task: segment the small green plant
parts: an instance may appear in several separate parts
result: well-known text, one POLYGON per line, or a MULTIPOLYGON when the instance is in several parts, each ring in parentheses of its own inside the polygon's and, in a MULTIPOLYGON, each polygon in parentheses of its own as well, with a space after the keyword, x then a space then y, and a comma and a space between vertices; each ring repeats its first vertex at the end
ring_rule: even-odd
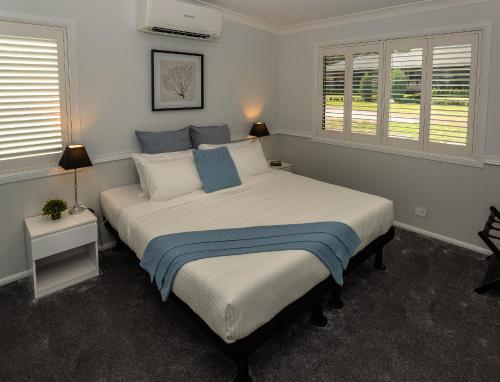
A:
POLYGON ((63 211, 67 209, 67 205, 66 201, 59 199, 55 198, 57 199, 51 199, 46 202, 42 210, 43 215, 46 216, 50 216, 52 220, 56 220, 60 218, 63 211))

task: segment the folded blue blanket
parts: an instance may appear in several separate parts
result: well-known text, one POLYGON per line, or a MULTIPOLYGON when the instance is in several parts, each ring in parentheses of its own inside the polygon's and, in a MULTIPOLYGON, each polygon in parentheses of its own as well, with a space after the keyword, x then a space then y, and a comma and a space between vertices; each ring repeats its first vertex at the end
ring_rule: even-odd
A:
POLYGON ((339 285, 343 284, 343 272, 346 268, 350 259, 360 242, 359 237, 353 229, 344 223, 336 222, 320 222, 314 223, 266 226, 177 233, 160 236, 150 241, 139 265, 150 274, 151 281, 155 280, 164 301, 168 298, 176 274, 181 267, 189 262, 205 258, 236 255, 261 252, 291 250, 305 250, 317 256, 329 270, 335 281, 339 285))

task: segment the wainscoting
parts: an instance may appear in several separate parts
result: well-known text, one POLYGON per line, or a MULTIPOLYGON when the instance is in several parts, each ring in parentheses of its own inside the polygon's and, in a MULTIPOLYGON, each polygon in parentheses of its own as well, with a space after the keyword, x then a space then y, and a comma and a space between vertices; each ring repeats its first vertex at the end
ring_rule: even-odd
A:
POLYGON ((500 166, 487 165, 483 168, 477 168, 421 159, 312 142, 309 138, 286 135, 280 135, 277 150, 280 159, 293 164, 294 172, 303 175, 331 183, 382 196, 394 201, 395 209, 395 219, 404 228, 415 228, 432 233, 434 237, 452 239, 448 241, 467 245, 471 248, 484 246, 477 236, 477 232, 481 229, 489 213, 489 206, 494 205, 500 208, 500 166), (424 219, 415 215, 414 211, 415 207, 427 208, 428 217, 424 219))
MULTIPOLYGON (((74 179, 71 173, 23 181, 0 184, 0 285, 16 280, 29 274, 29 266, 26 260, 24 237, 24 218, 40 214, 41 209, 46 199, 58 197, 67 200, 70 205, 74 202, 74 179)), ((79 202, 89 207, 100 213, 100 192, 107 189, 129 184, 138 183, 138 178, 132 159, 122 159, 97 164, 92 167, 84 169, 78 172, 79 194, 79 202)), ((278 136, 273 136, 262 139, 263 148, 268 158, 276 157, 275 152, 278 136)), ((103 248, 109 247, 114 239, 101 226, 103 248)))
MULTIPOLYGON (((275 135, 262 140, 266 156, 292 163, 296 173, 324 181, 386 197, 395 202, 395 219, 405 228, 414 228, 432 233, 437 238, 450 239, 471 248, 484 247, 477 237, 477 231, 482 228, 490 205, 500 206, 500 166, 486 165, 484 169, 374 152, 312 142, 309 138, 286 135, 275 135), (415 216, 414 211, 415 206, 427 208, 429 214, 426 219, 415 216)), ((23 218, 39 214, 45 200, 57 197, 73 202, 73 174, 64 174, 31 180, 9 183, 0 185, 0 285, 27 275, 28 266, 25 251, 23 218)), ((102 190, 137 182, 137 174, 130 158, 101 163, 79 172, 79 196, 82 203, 100 212, 99 194, 102 190)), ((104 248, 112 243, 112 237, 102 229, 104 248)))
MULTIPOLYGON (((27 270, 24 237, 24 217, 39 215, 44 202, 48 199, 57 197, 66 200, 71 205, 74 199, 74 182, 72 173, 52 176, 0 185, 0 244, 0 279, 13 275, 21 273, 27 270)), ((87 169, 83 169, 78 172, 79 194, 79 202, 99 212, 99 197, 100 191, 114 187, 133 183, 137 181, 137 176, 131 159, 103 163, 87 169)), ((104 241, 110 240, 108 236, 104 235, 104 241)))

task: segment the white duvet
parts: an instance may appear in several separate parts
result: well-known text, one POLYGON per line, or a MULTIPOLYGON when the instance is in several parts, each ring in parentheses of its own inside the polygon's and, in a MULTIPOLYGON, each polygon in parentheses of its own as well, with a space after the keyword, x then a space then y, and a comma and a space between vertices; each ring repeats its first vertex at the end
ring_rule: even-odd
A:
MULTIPOLYGON (((104 191, 101 195, 101 203, 105 214, 126 244, 141 258, 149 241, 158 236, 180 232, 267 225, 333 221, 343 222, 351 226, 361 239, 358 251, 379 236, 387 232, 393 223, 393 203, 386 199, 277 170, 268 173, 247 178, 241 186, 209 194, 201 190, 164 202, 154 202, 142 197, 139 185, 126 186, 104 191)), ((327 269, 314 255, 302 250, 267 252, 206 259, 191 262, 182 267, 175 279, 172 290, 226 342, 230 343, 245 337, 274 317, 277 313, 329 276, 327 269)))

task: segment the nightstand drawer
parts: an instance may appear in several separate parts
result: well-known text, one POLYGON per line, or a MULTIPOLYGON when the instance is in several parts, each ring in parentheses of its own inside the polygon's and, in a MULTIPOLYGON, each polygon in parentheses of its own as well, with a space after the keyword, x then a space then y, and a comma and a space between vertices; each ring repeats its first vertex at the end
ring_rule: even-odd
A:
POLYGON ((36 260, 80 246, 97 241, 97 225, 96 222, 80 226, 36 238, 31 241, 32 260, 36 260))

